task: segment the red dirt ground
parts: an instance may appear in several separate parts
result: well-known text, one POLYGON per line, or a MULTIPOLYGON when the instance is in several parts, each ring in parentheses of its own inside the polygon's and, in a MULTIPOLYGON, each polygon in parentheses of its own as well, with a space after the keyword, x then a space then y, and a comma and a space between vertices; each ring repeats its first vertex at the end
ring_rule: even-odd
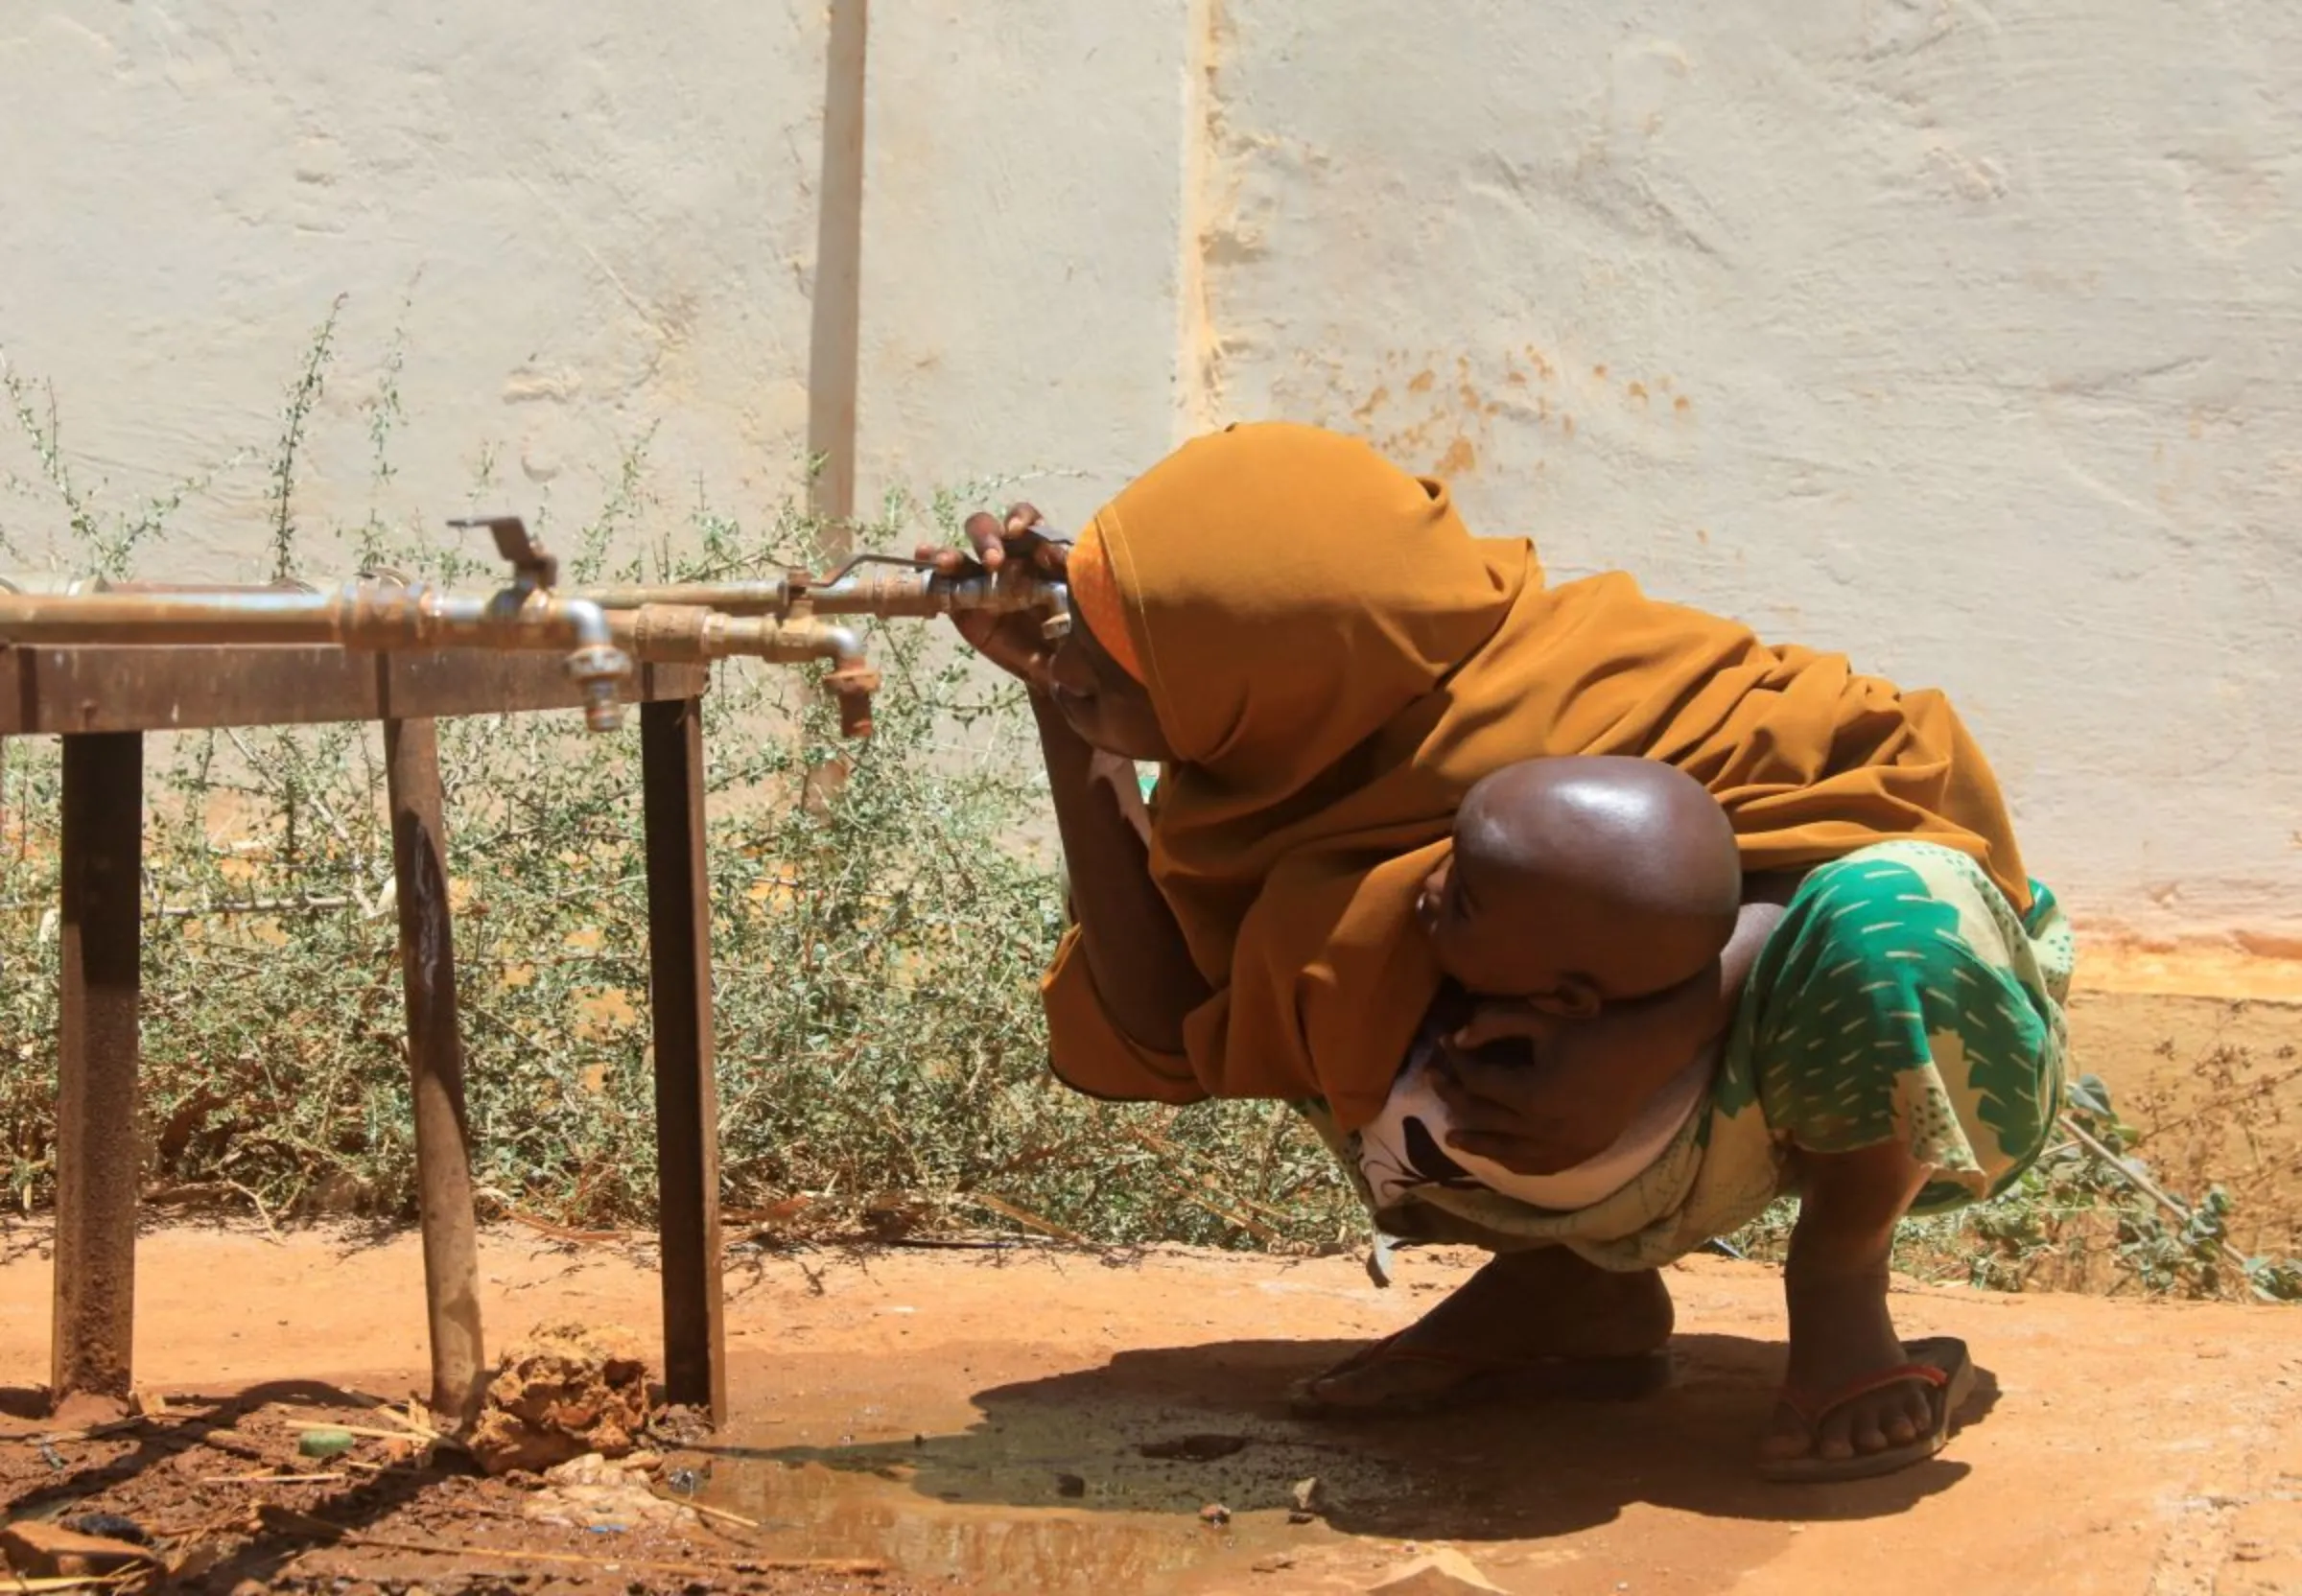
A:
MULTIPOLYGON (((229 1480, 291 1457, 289 1420, 315 1411, 378 1423, 355 1395, 401 1400, 424 1383, 419 1255, 414 1239, 181 1228, 148 1232, 139 1253, 138 1373, 189 1415, 106 1439, 35 1443, 40 1420, 0 1419, 0 1485, 10 1517, 107 1509, 213 1546, 217 1566, 175 1588, 360 1592, 822 1590, 1075 1592, 1363 1591, 1418 1547, 1453 1546, 1509 1592, 2131 1593, 2302 1592, 2302 1321, 2287 1310, 1909 1288, 1896 1301, 1904 1332, 1966 1336, 1986 1377, 1945 1458, 1890 1480, 1832 1488, 1767 1488, 1746 1467, 1779 1365, 1779 1313, 1771 1271, 1702 1259, 1673 1273, 1682 1310, 1676 1387, 1634 1408, 1497 1410, 1352 1431, 1294 1421, 1279 1400, 1286 1381, 1410 1319, 1465 1272, 1470 1259, 1409 1253, 1399 1285, 1377 1292, 1352 1258, 1303 1262, 1167 1251, 1121 1256, 1022 1250, 730 1255, 734 1424, 669 1465, 709 1470, 701 1500, 754 1523, 607 1535, 527 1523, 518 1487, 391 1462, 391 1443, 364 1441, 358 1480, 290 1487, 229 1480), (1146 1458, 1140 1447, 1208 1434, 1240 1443, 1221 1458, 1146 1458), (356 1529, 367 1541, 329 1544, 310 1523, 281 1516, 249 1533, 261 1503, 356 1529), (1321 1479, 1325 1518, 1290 1525, 1291 1487, 1321 1479), (777 1560, 861 1560, 884 1573, 776 1570, 777 1560), (1210 1528, 1198 1510, 1219 1501, 1231 1521, 1210 1528)), ((548 1319, 654 1326, 656 1283, 642 1250, 491 1232, 482 1246, 491 1348, 548 1319)), ((0 1232, 0 1380, 22 1414, 46 1368, 48 1277, 43 1230, 26 1223, 0 1232)))

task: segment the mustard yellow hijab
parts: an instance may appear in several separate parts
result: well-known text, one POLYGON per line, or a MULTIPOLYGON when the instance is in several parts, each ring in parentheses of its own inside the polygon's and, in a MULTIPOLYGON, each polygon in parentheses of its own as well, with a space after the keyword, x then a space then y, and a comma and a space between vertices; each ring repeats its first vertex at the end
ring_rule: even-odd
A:
POLYGON ((1762 645, 1744 625, 1648 598, 1622 574, 1547 588, 1528 541, 1471 537, 1442 484, 1406 475, 1357 441, 1305 426, 1240 426, 1187 444, 1121 492, 1092 522, 1126 638, 1178 761, 1163 772, 1153 818, 1151 869, 1214 997, 1186 1020, 1185 1056, 1152 1053, 1119 1033, 1107 1018, 1073 932, 1043 983, 1056 1069, 1070 1084, 1103 1096, 1184 1103, 1205 1097, 1324 1097, 1345 1130, 1375 1116, 1439 981, 1412 911, 1421 881, 1445 849, 1459 800, 1476 780, 1507 763, 1541 755, 1621 754, 1663 760, 1703 781, 1733 820, 1749 871, 1813 865, 1887 838, 1932 840, 1975 857, 2019 908, 2031 894, 1994 776, 1945 699, 1854 673, 1843 656, 1762 645))

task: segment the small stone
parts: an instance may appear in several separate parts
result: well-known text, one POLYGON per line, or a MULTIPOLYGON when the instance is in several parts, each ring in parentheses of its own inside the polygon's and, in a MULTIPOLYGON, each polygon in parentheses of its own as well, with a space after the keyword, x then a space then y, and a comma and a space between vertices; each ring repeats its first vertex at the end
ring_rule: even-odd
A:
POLYGON ((1087 1483, 1083 1476, 1066 1472, 1055 1475, 1057 1494, 1064 1499, 1082 1499, 1087 1491, 1087 1483))
POLYGON ((1137 1451, 1147 1459, 1209 1462, 1236 1454, 1249 1444, 1247 1437, 1216 1433, 1197 1433, 1139 1444, 1137 1451))
POLYGON ((1442 1548, 1392 1568, 1368 1588, 1366 1596, 1488 1596, 1500 1590, 1466 1556, 1451 1549, 1442 1548))
POLYGON ((19 1576, 66 1578, 107 1575, 154 1561, 151 1553, 141 1547, 108 1537, 82 1534, 54 1523, 30 1519, 11 1524, 0 1532, 0 1554, 5 1556, 9 1568, 19 1576))
POLYGON ((1210 1503, 1201 1509, 1198 1516, 1203 1523, 1218 1527, 1230 1524, 1232 1514, 1227 1506, 1219 1503, 1210 1503))
POLYGON ((1257 1560, 1251 1564, 1251 1571, 1257 1574, 1268 1574, 1283 1571, 1293 1566, 1295 1559, 1285 1554, 1274 1554, 1257 1560))
POLYGON ((1294 1512, 1314 1515, 1324 1513, 1327 1505, 1323 1482, 1317 1477, 1310 1477, 1295 1483, 1290 1491, 1294 1512))
POLYGON ((153 1541, 150 1534, 134 1520, 120 1514, 102 1512, 93 1512, 61 1520, 62 1526, 78 1534, 149 1547, 153 1541))

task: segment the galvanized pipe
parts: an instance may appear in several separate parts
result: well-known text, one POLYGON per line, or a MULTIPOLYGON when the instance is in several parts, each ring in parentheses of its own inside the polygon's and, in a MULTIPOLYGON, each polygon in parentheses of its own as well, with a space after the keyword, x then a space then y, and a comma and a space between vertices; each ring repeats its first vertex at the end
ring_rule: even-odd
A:
POLYGON ((786 664, 820 660, 834 666, 826 684, 838 701, 842 735, 868 739, 872 730, 871 700, 880 684, 879 674, 868 666, 859 637, 851 629, 810 618, 740 617, 685 603, 663 603, 609 612, 609 625, 616 643, 640 660, 671 663, 704 662, 730 657, 746 657, 786 664))
POLYGON ((108 591, 111 585, 101 576, 56 574, 12 574, 0 576, 0 596, 18 595, 73 596, 108 591))
POLYGON ((0 594, 0 644, 124 645, 333 644, 352 650, 382 651, 442 647, 568 650, 568 670, 582 692, 587 725, 594 731, 614 730, 622 721, 617 691, 630 676, 630 660, 615 646, 605 613, 595 603, 540 590, 509 591, 487 598, 458 596, 427 584, 408 586, 370 576, 328 594, 275 589, 74 592, 65 595, 0 594))
POLYGON ((716 582, 644 584, 585 588, 582 595, 611 611, 656 605, 692 605, 734 616, 847 615, 881 618, 926 618, 966 612, 1018 613, 1045 610, 1051 617, 1069 616, 1066 586, 1020 564, 993 573, 963 576, 944 575, 921 561, 865 554, 822 579, 797 572, 772 578, 716 582))
POLYGON ((710 609, 736 616, 782 616, 791 608, 792 582, 785 576, 765 579, 719 582, 636 584, 583 588, 580 595, 609 612, 631 611, 649 606, 675 605, 710 609))

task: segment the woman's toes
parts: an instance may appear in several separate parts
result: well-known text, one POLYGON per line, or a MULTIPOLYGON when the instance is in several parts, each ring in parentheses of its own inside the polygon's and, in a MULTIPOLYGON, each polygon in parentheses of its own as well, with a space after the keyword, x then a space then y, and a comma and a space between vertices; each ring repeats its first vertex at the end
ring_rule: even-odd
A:
POLYGON ((1907 1387, 1900 1403, 1900 1409, 1890 1427, 1890 1433, 1897 1444, 1908 1444, 1920 1439, 1930 1428, 1932 1416, 1928 1396, 1923 1391, 1907 1387))
MULTIPOLYGON (((1820 1455, 1836 1460, 1863 1456, 1914 1443, 1925 1433, 1929 1420, 1922 1396, 1914 1408, 1912 1398, 1899 1388, 1874 1394, 1849 1403, 1828 1417, 1821 1425, 1813 1449, 1820 1455)), ((1769 1456, 1803 1455, 1804 1448, 1785 1455, 1770 1451, 1769 1456)))
POLYGON ((1760 1442, 1761 1456, 1770 1461, 1790 1461, 1809 1455, 1814 1446, 1814 1439, 1803 1422, 1790 1407, 1783 1405, 1777 1407, 1772 1425, 1760 1442))
POLYGON ((1844 1460, 1856 1455, 1855 1408, 1844 1407, 1826 1417, 1819 1429, 1815 1449, 1819 1456, 1834 1460, 1844 1460))

